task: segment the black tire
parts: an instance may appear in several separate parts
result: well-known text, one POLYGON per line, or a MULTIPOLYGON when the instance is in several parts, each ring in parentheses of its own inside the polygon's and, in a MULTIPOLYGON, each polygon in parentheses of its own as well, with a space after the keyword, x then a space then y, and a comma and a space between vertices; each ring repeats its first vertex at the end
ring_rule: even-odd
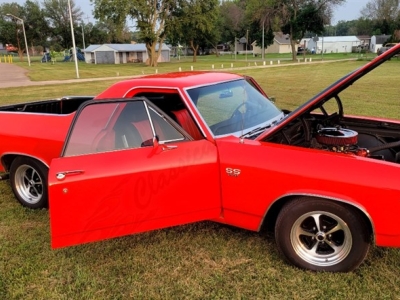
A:
POLYGON ((48 168, 38 161, 28 157, 16 157, 12 163, 10 169, 10 183, 15 196, 23 206, 34 209, 46 208, 48 204, 48 189, 47 185, 48 179, 48 168))
POLYGON ((343 272, 351 271, 358 267, 364 260, 370 247, 371 237, 368 227, 364 219, 358 210, 350 206, 336 202, 317 198, 301 197, 291 201, 284 206, 278 216, 275 229, 275 236, 278 248, 282 254, 286 257, 289 262, 301 268, 316 271, 343 272))

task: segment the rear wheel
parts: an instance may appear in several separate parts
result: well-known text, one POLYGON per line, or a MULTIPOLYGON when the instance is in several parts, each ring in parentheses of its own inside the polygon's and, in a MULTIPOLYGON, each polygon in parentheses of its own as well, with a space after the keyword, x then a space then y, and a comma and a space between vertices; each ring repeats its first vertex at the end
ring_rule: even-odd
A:
POLYGON ((281 211, 278 217, 275 229, 275 234, 278 247, 280 251, 284 254, 288 261, 301 268, 317 271, 346 272, 353 270, 361 264, 367 255, 370 244, 370 236, 367 224, 359 212, 352 207, 339 203, 327 200, 321 199, 302 197, 294 200, 285 205, 281 211))
POLYGON ((47 207, 48 199, 47 185, 48 169, 41 163, 34 159, 26 157, 18 157, 11 163, 10 174, 10 181, 12 189, 17 199, 23 206, 35 209, 47 207))

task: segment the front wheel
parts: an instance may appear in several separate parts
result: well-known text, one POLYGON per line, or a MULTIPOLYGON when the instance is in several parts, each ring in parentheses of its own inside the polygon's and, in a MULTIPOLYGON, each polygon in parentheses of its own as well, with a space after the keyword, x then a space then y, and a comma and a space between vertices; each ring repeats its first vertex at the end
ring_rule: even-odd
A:
POLYGON ((23 206, 34 209, 47 207, 48 199, 47 185, 48 169, 41 163, 31 158, 25 157, 17 157, 12 163, 10 169, 10 181, 12 189, 17 199, 23 206))
POLYGON ((368 252, 370 244, 370 235, 367 224, 364 219, 358 211, 352 207, 328 200, 302 197, 290 202, 283 207, 277 219, 275 230, 276 241, 279 249, 290 262, 298 267, 315 271, 345 272, 353 270, 359 266, 365 258, 368 252))

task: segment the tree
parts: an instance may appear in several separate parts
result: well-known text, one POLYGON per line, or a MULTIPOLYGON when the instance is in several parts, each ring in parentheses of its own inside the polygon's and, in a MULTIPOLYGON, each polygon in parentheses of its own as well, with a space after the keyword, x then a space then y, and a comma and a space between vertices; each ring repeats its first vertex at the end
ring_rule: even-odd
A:
POLYGON ((255 21, 250 25, 251 37, 251 41, 255 41, 256 45, 259 46, 265 45, 263 46, 267 47, 273 44, 274 38, 275 37, 271 25, 267 25, 263 22, 260 27, 260 21, 255 21), (264 42, 262 33, 264 30, 264 42))
MULTIPOLYGON (((65 48, 71 47, 72 43, 72 38, 70 24, 70 16, 69 11, 68 0, 43 0, 43 6, 44 14, 50 25, 53 37, 59 44, 65 48)), ((78 26, 78 21, 82 19, 83 14, 80 9, 80 8, 76 6, 74 0, 70 0, 72 16, 72 20, 74 24, 74 26, 78 26)))
POLYGON ((311 31, 318 34, 323 32, 325 24, 329 24, 332 16, 332 6, 345 3, 345 0, 251 0, 251 10, 254 16, 256 16, 261 20, 265 19, 265 23, 272 27, 273 29, 279 26, 282 32, 288 35, 291 42, 292 54, 293 61, 296 59, 296 43, 302 39, 307 31, 311 31))
POLYGON ((394 21, 399 15, 400 10, 399 4, 399 0, 370 0, 366 5, 361 11, 362 16, 365 18, 375 20, 385 20, 388 22, 394 21))
POLYGON ((218 10, 219 0, 178 0, 178 6, 172 16, 171 27, 171 31, 169 35, 173 37, 172 40, 178 40, 189 45, 193 52, 193 62, 196 62, 198 49, 202 43, 213 45, 214 49, 219 39, 219 33, 217 32, 218 10))
POLYGON ((234 43, 235 38, 243 35, 246 30, 246 20, 245 11, 244 7, 239 6, 239 4, 233 1, 225 1, 221 3, 219 9, 220 21, 218 30, 220 31, 221 35, 221 41, 226 42, 230 41, 234 43))
POLYGON ((145 42, 149 60, 148 64, 151 66, 157 66, 157 60, 161 53, 163 43, 165 39, 171 14, 177 1, 171 0, 91 0, 94 4, 94 16, 102 21, 111 20, 116 24, 118 30, 122 30, 125 26, 126 18, 130 17, 136 21, 136 26, 140 33, 140 38, 145 42), (158 45, 158 52, 156 50, 158 45))
MULTIPOLYGON (((14 2, 12 3, 5 3, 0 6, 0 41, 5 44, 11 44, 17 48, 18 54, 21 62, 23 59, 23 54, 26 48, 25 45, 23 33, 22 22, 14 17, 7 15, 10 14, 18 18, 23 19, 23 7, 14 2)), ((26 26, 25 21, 23 26, 26 26)))
POLYGON ((400 17, 400 0, 370 0, 366 5, 361 11, 361 13, 364 19, 368 19, 373 21, 375 26, 374 33, 378 33, 389 34, 393 35, 395 30, 397 29, 399 25, 397 21, 400 17))
POLYGON ((22 9, 24 18, 24 22, 26 25, 26 32, 28 43, 32 48, 32 53, 34 46, 42 45, 44 49, 48 43, 47 39, 50 34, 50 29, 48 24, 46 21, 44 12, 37 1, 33 1, 27 0, 24 5, 22 9))

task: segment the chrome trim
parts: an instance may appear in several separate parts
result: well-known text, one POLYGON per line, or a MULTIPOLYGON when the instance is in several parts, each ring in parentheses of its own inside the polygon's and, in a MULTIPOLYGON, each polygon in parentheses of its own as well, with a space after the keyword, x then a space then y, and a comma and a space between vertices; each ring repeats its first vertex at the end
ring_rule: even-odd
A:
POLYGON ((59 180, 61 180, 65 179, 66 176, 71 175, 77 175, 82 174, 85 172, 82 170, 73 170, 69 171, 63 171, 59 172, 56 174, 56 178, 59 180))
MULTIPOLYGON (((141 102, 144 104, 146 111, 151 127, 153 135, 153 138, 156 137, 156 133, 153 123, 153 121, 150 115, 149 108, 146 102, 144 101, 141 102)), ((154 111, 153 108, 152 110, 154 111)))
POLYGON ((176 142, 180 142, 185 140, 185 138, 181 138, 179 139, 175 139, 167 140, 159 141, 160 144, 163 144, 176 142))
POLYGON ((316 198, 320 198, 330 200, 348 204, 358 209, 363 212, 370 222, 372 227, 372 234, 375 235, 375 228, 374 223, 370 215, 363 206, 362 206, 358 203, 351 202, 347 200, 344 200, 339 198, 331 197, 319 194, 305 193, 288 193, 290 194, 285 194, 281 196, 272 202, 271 203, 265 212, 259 225, 258 230, 259 231, 260 231, 263 223, 264 223, 266 216, 270 210, 273 205, 277 202, 286 197, 301 196, 307 196, 316 198))

